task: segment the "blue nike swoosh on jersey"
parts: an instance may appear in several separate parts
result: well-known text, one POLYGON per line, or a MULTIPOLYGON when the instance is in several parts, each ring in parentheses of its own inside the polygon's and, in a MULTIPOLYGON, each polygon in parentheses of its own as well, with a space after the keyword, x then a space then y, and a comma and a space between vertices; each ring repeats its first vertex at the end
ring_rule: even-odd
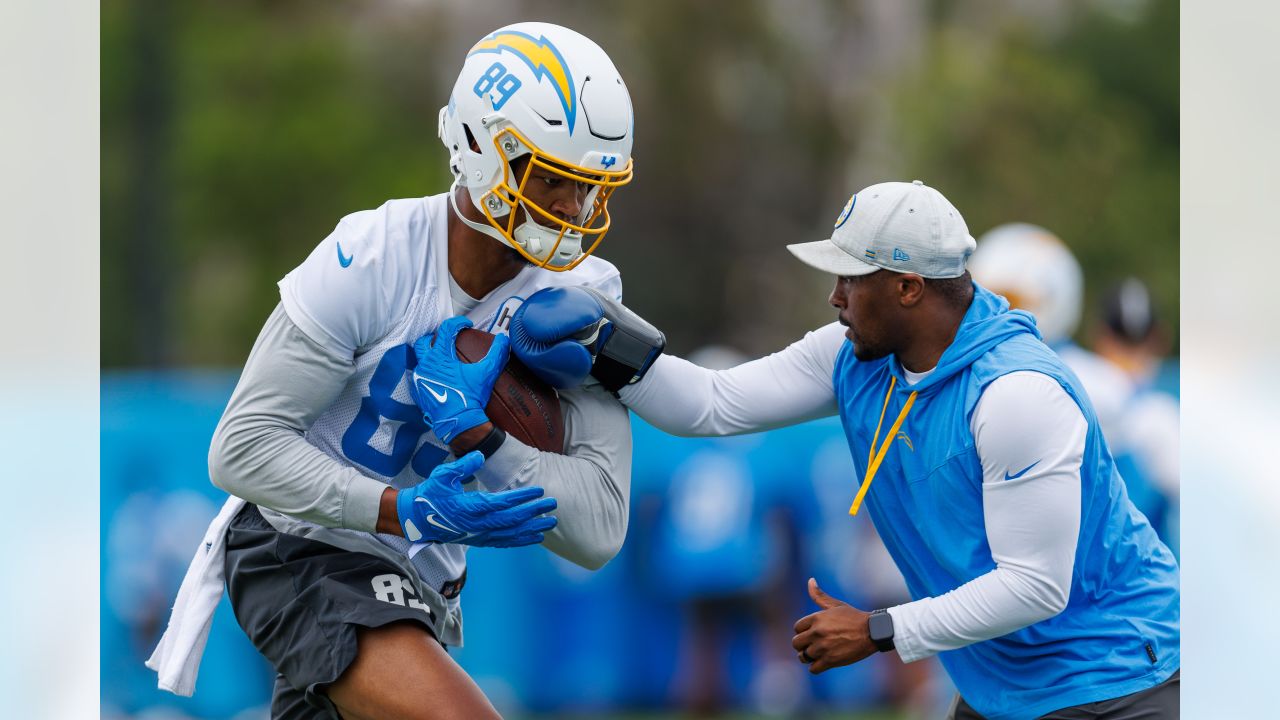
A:
POLYGON ((1005 473, 1005 480, 1007 481, 1017 479, 1023 476, 1041 461, 1037 460, 1030 465, 1015 474, 1005 473))
POLYGON ((344 257, 343 252, 341 248, 340 243, 336 243, 339 263, 341 267, 346 268, 353 262, 354 254, 344 257))

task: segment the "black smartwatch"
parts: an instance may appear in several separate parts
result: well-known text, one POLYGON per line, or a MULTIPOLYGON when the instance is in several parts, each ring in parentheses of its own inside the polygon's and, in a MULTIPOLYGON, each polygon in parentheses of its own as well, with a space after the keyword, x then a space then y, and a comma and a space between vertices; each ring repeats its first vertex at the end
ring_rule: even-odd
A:
POLYGON ((870 638, 879 652, 885 652, 895 649, 894 639, 894 628, 892 618, 885 608, 871 613, 868 619, 868 626, 870 638))

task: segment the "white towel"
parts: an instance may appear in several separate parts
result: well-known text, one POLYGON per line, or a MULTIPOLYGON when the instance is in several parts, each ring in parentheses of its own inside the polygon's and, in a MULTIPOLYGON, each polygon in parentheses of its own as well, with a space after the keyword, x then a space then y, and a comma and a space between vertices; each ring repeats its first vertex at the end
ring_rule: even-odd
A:
POLYGON ((194 692, 197 673, 207 641, 215 611, 223 592, 226 531, 231 520, 246 503, 243 499, 231 496, 209 526, 180 586, 167 627, 155 650, 145 665, 158 673, 158 687, 181 696, 191 696, 194 692))

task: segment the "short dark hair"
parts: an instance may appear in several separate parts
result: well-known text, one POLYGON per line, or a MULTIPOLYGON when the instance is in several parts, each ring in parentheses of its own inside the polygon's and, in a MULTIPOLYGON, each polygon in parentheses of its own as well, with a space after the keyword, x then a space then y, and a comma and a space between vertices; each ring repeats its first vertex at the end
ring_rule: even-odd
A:
POLYGON ((959 309, 967 308, 973 297, 973 285, 970 273, 966 270, 959 277, 938 279, 926 278, 926 284, 941 296, 944 301, 950 306, 959 309))

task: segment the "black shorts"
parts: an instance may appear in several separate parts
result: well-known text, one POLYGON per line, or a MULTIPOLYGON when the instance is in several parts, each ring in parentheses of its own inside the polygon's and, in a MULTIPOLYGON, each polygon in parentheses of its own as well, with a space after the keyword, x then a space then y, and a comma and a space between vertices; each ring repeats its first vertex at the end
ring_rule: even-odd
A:
MULTIPOLYGON (((1169 678, 1153 687, 1117 698, 1064 708, 1041 716, 1040 720, 1156 720, 1175 719, 1180 716, 1180 670, 1176 670, 1169 678)), ((981 716, 957 694, 948 715, 948 720, 983 720, 981 716)))
POLYGON ((401 570, 381 557, 340 548, 319 541, 278 532, 263 518, 256 505, 248 504, 229 524, 225 566, 229 598, 238 622, 255 646, 279 672, 272 701, 272 719, 340 718, 322 689, 338 679, 356 658, 358 627, 378 627, 399 621, 417 622, 430 634, 434 618, 432 611, 415 598, 411 582, 401 574, 401 570))

